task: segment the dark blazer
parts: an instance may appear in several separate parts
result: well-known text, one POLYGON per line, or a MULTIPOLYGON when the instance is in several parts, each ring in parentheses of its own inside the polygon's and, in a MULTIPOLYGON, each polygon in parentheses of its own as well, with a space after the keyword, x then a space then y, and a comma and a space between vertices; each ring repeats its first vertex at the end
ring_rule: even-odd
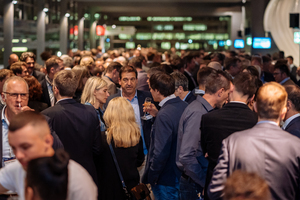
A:
MULTIPOLYGON (((187 78, 188 80, 188 87, 189 91, 193 91, 197 86, 197 85, 195 85, 190 75, 185 71, 184 70, 184 74, 187 78)), ((195 82, 197 84, 196 79, 195 82)))
MULTIPOLYGON (((54 150, 61 149, 59 148, 64 148, 62 143, 57 135, 53 130, 51 126, 49 120, 50 122, 50 118, 46 116, 45 117, 50 127, 50 132, 53 137, 53 144, 52 146, 54 150)), ((2 153, 3 149, 2 132, 2 108, 0 111, 0 120, 1 124, 0 133, 0 157, 1 161, 0 164, 0 168, 2 168, 3 152, 2 153)))
POLYGON ((235 132, 240 131, 251 128, 257 123, 257 116, 247 105, 240 103, 228 103, 221 109, 215 110, 206 114, 202 116, 201 125, 201 144, 204 156, 208 152, 208 158, 209 162, 208 167, 206 178, 205 191, 205 197, 208 199, 206 195, 206 190, 213 174, 213 170, 216 166, 219 155, 222 145, 222 141, 230 135, 235 132))
POLYGON ((48 108, 48 105, 45 103, 38 101, 31 101, 31 99, 28 103, 28 108, 29 106, 32 110, 33 109, 38 112, 42 112, 44 110, 48 108))
POLYGON ((262 76, 264 77, 264 81, 267 82, 275 81, 275 79, 272 73, 262 71, 262 76))
POLYGON ((46 79, 44 79, 40 82, 42 89, 42 93, 43 91, 41 98, 41 102, 43 102, 47 104, 49 108, 50 107, 51 107, 50 97, 49 96, 48 89, 46 81, 46 79))
POLYGON ((33 76, 40 82, 45 78, 45 74, 39 71, 35 70, 33 70, 32 76, 33 76))
MULTIPOLYGON (((151 129, 153 122, 152 120, 141 120, 141 124, 143 129, 144 138, 147 149, 149 149, 150 145, 150 135, 151 129)), ((137 90, 137 95, 139 107, 140 113, 141 118, 143 115, 144 117, 143 106, 146 97, 151 97, 152 99, 151 93, 146 91, 137 90)), ((106 108, 110 100, 116 97, 120 97, 121 96, 121 92, 120 89, 117 93, 111 96, 109 96, 105 105, 106 108)))
POLYGON ((178 127, 179 121, 184 110, 188 104, 177 97, 175 98, 168 100, 161 108, 158 113, 152 128, 151 135, 151 141, 146 163, 145 170, 142 180, 143 183, 157 184, 175 187, 176 179, 179 180, 181 173, 179 169, 176 164, 176 153, 177 141, 178 127))
POLYGON ((300 117, 297 117, 291 121, 287 126, 285 129, 285 131, 286 131, 292 134, 293 135, 298 136, 296 137, 300 138, 300 117))
MULTIPOLYGON (((99 187, 98 188, 98 199, 105 200, 103 199, 116 200, 125 200, 124 193, 120 179, 108 144, 107 143, 105 132, 101 132, 102 143, 101 152, 97 163, 99 187)), ((116 147, 112 141, 112 144, 116 157, 119 166, 125 183, 127 187, 128 191, 139 183, 139 173, 137 169, 144 161, 143 143, 141 139, 139 143, 132 147, 126 148, 116 147)))
POLYGON ((97 185, 97 176, 95 164, 93 158, 93 154, 99 154, 100 145, 101 141, 100 136, 100 126, 98 117, 94 107, 78 103, 73 99, 64 99, 55 104, 55 106, 48 108, 41 113, 51 118, 50 123, 62 142, 66 151, 69 153, 71 159, 77 162, 85 168, 90 174, 96 183, 97 185))
POLYGON ((194 101, 194 100, 198 97, 194 95, 192 91, 191 91, 186 98, 185 101, 186 102, 189 104, 194 101))

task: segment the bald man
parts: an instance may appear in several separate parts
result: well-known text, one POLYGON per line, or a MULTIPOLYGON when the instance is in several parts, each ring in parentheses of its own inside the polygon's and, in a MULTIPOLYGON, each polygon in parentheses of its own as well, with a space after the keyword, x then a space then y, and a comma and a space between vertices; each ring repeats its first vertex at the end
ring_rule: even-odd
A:
POLYGON ((19 59, 18 55, 14 54, 11 54, 9 57, 8 61, 9 65, 8 67, 7 65, 7 69, 10 69, 10 66, 14 63, 19 61, 19 59))
MULTIPOLYGON (((15 160, 0 170, 0 195, 10 190, 17 193, 20 200, 25 200, 24 188, 27 166, 28 162, 33 159, 43 157, 51 157, 54 155, 54 151, 52 147, 53 141, 48 124, 44 116, 38 113, 31 111, 26 111, 19 114, 10 121, 8 136, 9 143, 13 150, 16 156, 16 160, 15 160)), ((93 200, 97 199, 97 188, 88 172, 84 168, 74 161, 70 159, 68 166, 69 177, 68 192, 68 199, 76 200, 89 199, 93 200)))
POLYGON ((273 200, 288 200, 295 199, 299 195, 300 157, 300 141, 297 137, 282 130, 279 126, 280 121, 284 117, 287 110, 286 106, 287 102, 287 94, 283 86, 273 81, 262 86, 257 93, 257 101, 254 107, 258 115, 258 122, 253 128, 234 133, 222 141, 222 147, 217 165, 214 169, 212 180, 208 188, 208 194, 211 200, 219 199, 223 196, 224 182, 235 170, 239 170, 256 173, 266 180, 269 186, 273 200))

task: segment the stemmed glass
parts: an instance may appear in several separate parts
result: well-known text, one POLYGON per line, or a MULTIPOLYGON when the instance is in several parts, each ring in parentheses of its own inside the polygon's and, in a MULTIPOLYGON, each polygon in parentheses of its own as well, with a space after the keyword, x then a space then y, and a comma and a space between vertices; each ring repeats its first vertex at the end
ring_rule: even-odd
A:
MULTIPOLYGON (((147 97, 145 99, 144 106, 147 110, 148 109, 151 107, 152 101, 151 103, 152 99, 153 98, 147 97)), ((150 116, 149 113, 145 112, 144 116, 141 117, 142 120, 148 120, 152 118, 151 114, 150 116)))

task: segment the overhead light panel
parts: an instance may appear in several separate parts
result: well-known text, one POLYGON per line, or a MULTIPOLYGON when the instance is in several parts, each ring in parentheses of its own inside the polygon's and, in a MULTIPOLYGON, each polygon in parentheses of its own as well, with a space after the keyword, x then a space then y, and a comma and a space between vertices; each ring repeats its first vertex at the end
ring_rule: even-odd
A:
POLYGON ((12 2, 13 4, 17 4, 19 2, 17 0, 13 0, 12 2))

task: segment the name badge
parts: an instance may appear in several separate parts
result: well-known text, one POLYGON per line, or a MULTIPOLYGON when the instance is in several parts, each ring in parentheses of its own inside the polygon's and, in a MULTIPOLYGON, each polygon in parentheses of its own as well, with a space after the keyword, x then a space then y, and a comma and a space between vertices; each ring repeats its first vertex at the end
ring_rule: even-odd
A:
POLYGON ((4 160, 4 166, 7 166, 17 161, 18 160, 14 157, 10 157, 12 158, 3 158, 4 160))

